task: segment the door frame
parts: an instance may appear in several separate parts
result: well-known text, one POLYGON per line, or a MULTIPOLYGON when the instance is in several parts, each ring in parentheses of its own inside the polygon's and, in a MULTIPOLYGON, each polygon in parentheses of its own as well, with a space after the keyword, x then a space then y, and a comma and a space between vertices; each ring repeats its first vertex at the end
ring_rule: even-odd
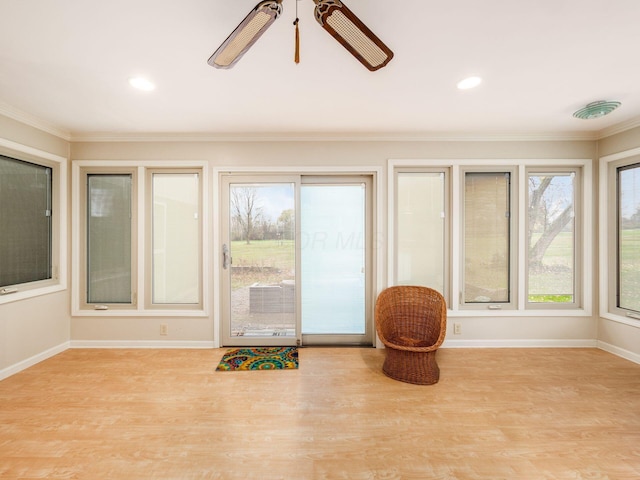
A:
MULTIPOLYGON (((377 295, 386 285, 384 272, 386 247, 386 236, 382 228, 384 221, 385 188, 381 188, 384 169, 378 166, 346 167, 339 166, 329 167, 284 166, 267 168, 227 166, 212 168, 212 176, 213 206, 211 227, 212 249, 214 253, 211 257, 213 265, 211 270, 213 278, 211 283, 213 290, 213 342, 215 349, 224 346, 222 339, 222 324, 223 320, 222 297, 222 228, 222 175, 243 175, 252 176, 273 175, 330 176, 370 175, 372 182, 371 203, 372 230, 371 261, 372 289, 369 308, 372 316, 377 295)), ((382 348, 382 345, 373 331, 373 346, 382 348)))
POLYGON ((294 327, 296 332, 295 336, 280 335, 268 336, 232 336, 230 330, 231 325, 226 315, 230 315, 231 307, 229 300, 231 293, 231 287, 230 282, 224 280, 231 275, 233 260, 233 250, 227 251, 230 253, 228 269, 224 268, 224 258, 218 277, 221 296, 220 308, 221 312, 221 318, 225 319, 220 326, 219 334, 222 343, 226 346, 293 346, 301 344, 300 299, 300 266, 298 260, 300 255, 298 242, 300 225, 300 213, 298 208, 300 191, 300 175, 284 174, 271 174, 255 175, 250 173, 242 174, 236 172, 229 174, 223 172, 220 176, 220 211, 219 234, 221 246, 220 254, 225 255, 222 251, 228 236, 229 248, 231 247, 230 216, 230 203, 229 198, 223 198, 224 193, 230 191, 230 186, 234 184, 236 178, 238 184, 293 185, 295 216, 295 282, 296 286, 295 291, 294 327))

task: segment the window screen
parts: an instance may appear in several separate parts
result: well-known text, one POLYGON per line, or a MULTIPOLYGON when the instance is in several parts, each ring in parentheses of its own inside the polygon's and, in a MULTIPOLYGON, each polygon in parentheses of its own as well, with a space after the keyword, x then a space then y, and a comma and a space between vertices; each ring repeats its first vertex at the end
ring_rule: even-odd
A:
POLYGON ((534 303, 570 303, 575 301, 575 173, 567 173, 529 173, 528 179, 528 301, 534 303))
POLYGON ((46 167, 3 156, 0 157, 0 287, 27 283, 52 278, 51 268, 52 247, 52 169, 46 167))

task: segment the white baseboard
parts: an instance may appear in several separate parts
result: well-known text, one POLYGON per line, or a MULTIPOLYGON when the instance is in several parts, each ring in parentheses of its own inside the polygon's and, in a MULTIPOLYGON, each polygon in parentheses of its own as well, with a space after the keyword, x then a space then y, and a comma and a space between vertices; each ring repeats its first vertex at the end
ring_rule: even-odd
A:
MULTIPOLYGON (((63 352, 70 348, 159 348, 169 349, 173 348, 200 349, 216 348, 214 341, 145 341, 75 340, 58 345, 4 369, 0 370, 0 380, 5 379, 53 356, 63 352)), ((576 340, 454 340, 446 339, 441 348, 598 348, 640 365, 640 354, 635 353, 601 341, 584 339, 576 340)))
POLYGON ((133 340, 72 340, 70 343, 70 348, 91 348, 122 349, 129 348, 134 349, 138 348, 157 349, 208 349, 215 348, 214 341, 155 341, 133 340))
POLYGON ((633 362, 640 365, 640 354, 629 351, 602 341, 598 341, 598 348, 633 362))
POLYGON ((4 369, 0 370, 0 380, 5 379, 30 367, 47 359, 65 351, 69 348, 69 342, 64 342, 64 343, 49 349, 43 352, 26 359, 4 369))
POLYGON ((596 339, 566 339, 562 340, 554 339, 496 339, 492 340, 488 339, 478 340, 459 340, 447 338, 443 343, 442 348, 594 348, 598 346, 596 339))

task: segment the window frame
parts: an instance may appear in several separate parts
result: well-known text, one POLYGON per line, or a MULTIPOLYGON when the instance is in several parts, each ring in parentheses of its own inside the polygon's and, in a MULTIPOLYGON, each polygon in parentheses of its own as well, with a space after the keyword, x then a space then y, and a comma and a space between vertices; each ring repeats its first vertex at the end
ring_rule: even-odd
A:
POLYGON ((137 251, 136 247, 139 238, 137 229, 138 205, 135 200, 138 194, 137 185, 137 170, 130 168, 103 168, 89 168, 81 170, 80 202, 80 215, 79 219, 81 227, 79 242, 75 244, 74 252, 77 251, 81 252, 79 265, 81 273, 77 283, 80 288, 80 309, 87 310, 91 309, 98 310, 128 310, 135 309, 138 303, 137 263, 137 251), (88 303, 87 292, 88 263, 87 259, 88 247, 88 227, 87 223, 88 215, 88 177, 99 175, 130 175, 132 184, 131 197, 131 303, 88 303))
POLYGON ((72 241, 77 247, 72 250, 72 316, 161 316, 207 317, 209 308, 209 252, 207 248, 209 235, 208 202, 209 175, 207 161, 181 161, 73 160, 72 165, 72 241), (150 216, 152 212, 150 187, 152 172, 167 173, 199 173, 200 199, 200 208, 199 253, 201 262, 199 276, 200 300, 198 304, 151 304, 152 278, 151 272, 152 241, 150 216), (88 174, 112 174, 133 173, 132 204, 132 295, 132 304, 105 304, 106 308, 86 303, 86 196, 85 180, 88 174))
POLYGON ((507 166, 495 167, 473 167, 465 166, 460 170, 459 185, 461 198, 460 203, 461 208, 459 213, 460 219, 460 254, 461 258, 459 308, 463 310, 480 310, 487 309, 492 311, 513 310, 517 308, 518 290, 518 271, 520 267, 517 254, 518 250, 518 220, 519 222, 517 189, 518 181, 518 172, 516 168, 507 166), (508 224, 509 232, 508 244, 509 248, 508 263, 508 301, 500 302, 466 302, 465 297, 465 261, 466 257, 465 242, 465 220, 466 216, 465 205, 465 191, 467 174, 509 174, 508 195, 509 220, 508 224))
POLYGON ((617 173, 619 168, 640 163, 640 148, 633 149, 605 156, 600 158, 599 185, 599 197, 600 201, 599 210, 600 282, 600 317, 620 323, 640 328, 640 314, 617 306, 618 280, 618 253, 617 244, 618 212, 618 183, 617 173))
POLYGON ((66 290, 67 286, 67 164, 67 158, 8 140, 0 138, 0 154, 12 159, 33 164, 51 169, 51 270, 51 278, 1 287, 0 291, 7 292, 0 295, 0 305, 38 296, 66 290))
POLYGON ((595 197, 589 186, 593 185, 593 159, 536 159, 464 159, 389 159, 387 165, 388 198, 387 285, 396 285, 395 271, 397 223, 395 217, 396 180, 395 171, 420 168, 450 169, 450 209, 445 214, 450 220, 450 237, 448 259, 450 293, 446 295, 448 314, 452 317, 534 317, 539 315, 566 317, 588 317, 592 315, 592 308, 594 263, 593 212, 595 197), (480 170, 491 171, 501 171, 511 168, 515 173, 512 183, 512 201, 515 201, 512 218, 517 218, 512 227, 517 237, 516 246, 512 252, 515 257, 511 279, 516 285, 517 291, 512 292, 513 308, 490 309, 484 304, 479 308, 462 304, 463 267, 462 252, 464 247, 463 240, 463 206, 464 172, 480 170), (576 297, 581 301, 570 305, 534 307, 528 304, 526 284, 528 273, 527 254, 527 170, 548 171, 552 169, 580 171, 580 193, 576 193, 576 208, 580 210, 576 219, 576 242, 582 245, 576 263, 581 273, 581 283, 576 285, 576 297))
MULTIPOLYGON (((538 310, 577 309, 582 307, 584 294, 583 283, 584 257, 583 243, 579 240, 585 238, 585 231, 583 227, 584 218, 583 211, 585 207, 584 183, 583 178, 584 173, 581 167, 567 167, 558 166, 554 167, 526 167, 525 182, 527 182, 525 207, 528 208, 529 203, 528 182, 530 174, 575 174, 573 195, 574 201, 573 208, 574 212, 573 265, 573 273, 574 297, 573 302, 551 303, 530 302, 528 298, 529 294, 529 277, 528 273, 529 257, 529 249, 527 244, 525 249, 526 263, 525 261, 526 271, 524 287, 524 298, 527 309, 538 310)), ((526 225, 525 231, 527 234, 530 227, 528 211, 524 220, 526 225)), ((528 234, 524 239, 526 245, 528 234)))

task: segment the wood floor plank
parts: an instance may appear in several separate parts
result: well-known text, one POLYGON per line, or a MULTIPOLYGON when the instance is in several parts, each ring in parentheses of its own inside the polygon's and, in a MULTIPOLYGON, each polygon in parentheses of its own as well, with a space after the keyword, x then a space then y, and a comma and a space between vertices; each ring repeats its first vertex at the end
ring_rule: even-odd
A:
POLYGON ((640 478, 640 366, 596 349, 441 349, 438 354, 442 379, 434 386, 416 386, 388 379, 381 370, 385 351, 362 348, 301 348, 299 369, 262 372, 218 372, 214 371, 225 350, 69 350, 0 382, 0 478, 5 479, 342 479, 515 479, 628 480, 640 478))

